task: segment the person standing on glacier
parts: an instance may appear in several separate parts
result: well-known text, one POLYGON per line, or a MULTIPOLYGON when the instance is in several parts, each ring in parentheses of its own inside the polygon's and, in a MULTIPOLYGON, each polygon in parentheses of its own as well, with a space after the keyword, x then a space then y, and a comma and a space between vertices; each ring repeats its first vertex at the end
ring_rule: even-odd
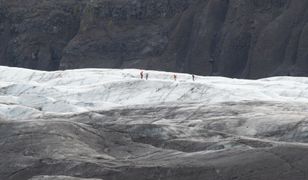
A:
POLYGON ((195 81, 195 76, 196 75, 192 74, 192 80, 195 81))
POLYGON ((141 71, 140 74, 140 78, 143 79, 143 71, 141 71))
POLYGON ((176 74, 173 75, 173 76, 173 77, 176 82, 177 78, 176 74))
POLYGON ((145 77, 147 81, 149 77, 149 73, 148 74, 147 72, 145 77))

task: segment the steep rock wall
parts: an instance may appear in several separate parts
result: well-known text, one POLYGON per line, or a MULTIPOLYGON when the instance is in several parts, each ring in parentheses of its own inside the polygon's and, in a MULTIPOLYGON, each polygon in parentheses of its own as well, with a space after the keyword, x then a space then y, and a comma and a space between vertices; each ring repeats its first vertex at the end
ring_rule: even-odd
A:
POLYGON ((50 0, 39 1, 31 0, 0 0, 0 63, 4 65, 25 67, 36 69, 50 70, 74 68, 101 67, 106 68, 139 68, 186 72, 204 75, 219 75, 231 77, 250 78, 259 78, 276 75, 297 75, 304 76, 308 75, 308 11, 308 1, 274 0, 134 0, 66 0, 62 1, 50 0))

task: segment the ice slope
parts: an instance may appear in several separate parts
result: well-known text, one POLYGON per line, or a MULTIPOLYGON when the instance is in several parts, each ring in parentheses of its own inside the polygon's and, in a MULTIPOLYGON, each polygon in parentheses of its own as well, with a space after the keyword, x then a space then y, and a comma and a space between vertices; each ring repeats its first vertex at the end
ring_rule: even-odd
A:
POLYGON ((47 113, 76 113, 88 111, 108 109, 115 107, 147 104, 155 104, 193 102, 205 104, 233 101, 237 102, 242 101, 257 101, 308 102, 308 78, 300 77, 279 77, 257 80, 248 80, 232 79, 220 77, 206 77, 196 76, 196 80, 192 81, 191 75, 177 73, 177 82, 173 78, 173 73, 168 72, 150 71, 145 71, 144 74, 149 72, 149 80, 141 80, 139 76, 140 70, 134 69, 125 69, 121 70, 111 69, 85 69, 49 72, 31 70, 18 68, 6 67, 1 66, 0 69, 0 116, 11 119, 25 119, 39 117, 47 113))
POLYGON ((218 77, 196 77, 196 81, 192 81, 190 74, 177 74, 177 81, 173 81, 173 73, 153 71, 144 71, 150 75, 149 80, 141 80, 139 76, 140 70, 132 69, 121 70, 107 69, 86 69, 50 72, 4 67, 0 67, 0 179, 11 180, 90 179, 145 180, 199 180, 210 179, 214 180, 229 179, 245 180, 250 179, 261 180, 268 179, 291 180, 308 180, 308 170, 308 113, 307 98, 308 78, 294 77, 279 77, 257 80, 243 80, 218 77))

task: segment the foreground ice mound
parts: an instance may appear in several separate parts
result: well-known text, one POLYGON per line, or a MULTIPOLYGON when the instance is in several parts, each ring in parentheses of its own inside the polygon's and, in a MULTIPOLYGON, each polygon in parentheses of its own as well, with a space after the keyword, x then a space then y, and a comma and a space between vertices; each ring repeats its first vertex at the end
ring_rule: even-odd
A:
POLYGON ((153 71, 146 71, 149 75, 149 80, 141 80, 139 76, 140 70, 132 69, 121 70, 111 69, 86 69, 49 72, 38 71, 18 68, 0 67, 0 116, 13 119, 25 119, 39 117, 47 113, 77 113, 98 110, 109 109, 114 107, 125 106, 170 103, 177 104, 191 102, 196 102, 205 104, 209 104, 232 101, 238 102, 243 101, 257 101, 308 102, 308 78, 277 77, 259 80, 243 80, 218 77, 196 77, 196 81, 192 81, 191 75, 187 74, 177 74, 177 82, 173 78, 173 73, 153 71))

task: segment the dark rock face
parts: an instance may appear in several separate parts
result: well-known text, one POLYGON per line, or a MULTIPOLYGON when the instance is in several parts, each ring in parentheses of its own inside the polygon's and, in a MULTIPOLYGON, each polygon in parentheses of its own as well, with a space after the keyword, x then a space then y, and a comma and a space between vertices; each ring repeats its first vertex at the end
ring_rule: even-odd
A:
POLYGON ((78 178, 66 176, 38 176, 30 179, 31 180, 103 180, 101 179, 94 179, 90 178, 92 179, 84 178, 78 178))
POLYGON ((18 66, 36 69, 53 70, 58 69, 62 54, 63 49, 67 44, 75 35, 78 31, 79 24, 78 5, 77 1, 65 1, 61 2, 53 1, 48 1, 40 2, 33 0, 22 1, 24 0, 5 1, 1 0, 0 6, 0 36, 1 40, 0 45, 0 63, 4 65, 14 66, 18 66))
POLYGON ((94 67, 115 68, 142 68, 186 72, 204 75, 220 75, 232 77, 251 78, 258 78, 275 75, 308 75, 308 11, 308 1, 274 0, 147 0, 67 0, 61 1, 49 0, 37 2, 36 0, 0 0, 0 64, 47 70, 94 67))

